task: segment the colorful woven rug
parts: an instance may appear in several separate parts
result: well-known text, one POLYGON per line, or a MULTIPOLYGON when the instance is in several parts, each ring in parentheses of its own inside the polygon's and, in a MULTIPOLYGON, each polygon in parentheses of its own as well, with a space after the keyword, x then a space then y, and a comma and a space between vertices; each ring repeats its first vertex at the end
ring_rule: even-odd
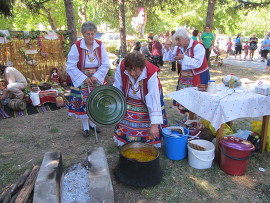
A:
POLYGON ((0 108, 0 117, 1 119, 10 118, 10 116, 3 110, 5 109, 0 108))
POLYGON ((43 113, 46 112, 51 111, 50 107, 47 105, 41 105, 43 106, 39 106, 38 105, 37 110, 39 113, 43 113))
MULTIPOLYGON (((15 111, 8 107, 8 105, 6 105, 2 108, 0 108, 0 120, 3 119, 14 117, 19 117, 34 114, 38 113, 42 113, 50 111, 54 111, 60 109, 59 107, 56 107, 55 103, 47 103, 43 105, 39 106, 34 106, 28 103, 27 102, 27 106, 25 110, 23 111, 15 111)), ((62 107, 65 108, 67 107, 62 107)))
POLYGON ((13 117, 18 117, 28 115, 27 110, 26 108, 25 110, 21 111, 13 111, 14 113, 13 117))

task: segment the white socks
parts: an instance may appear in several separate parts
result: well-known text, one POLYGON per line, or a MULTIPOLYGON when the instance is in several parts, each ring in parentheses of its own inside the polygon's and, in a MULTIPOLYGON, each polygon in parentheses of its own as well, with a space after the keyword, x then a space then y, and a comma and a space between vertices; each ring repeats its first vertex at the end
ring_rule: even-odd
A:
MULTIPOLYGON (((84 131, 85 130, 89 130, 89 118, 81 118, 82 123, 84 131)), ((91 127, 95 127, 96 126, 90 119, 90 125, 91 127)))
POLYGON ((84 131, 85 130, 89 130, 89 119, 87 118, 81 118, 82 123, 84 131))
POLYGON ((90 119, 90 126, 94 128, 96 126, 90 119))

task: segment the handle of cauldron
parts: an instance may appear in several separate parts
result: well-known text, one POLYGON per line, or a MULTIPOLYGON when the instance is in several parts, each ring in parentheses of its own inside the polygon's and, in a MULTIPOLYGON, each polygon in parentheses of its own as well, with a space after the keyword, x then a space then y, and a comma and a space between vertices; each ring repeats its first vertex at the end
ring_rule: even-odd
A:
MULTIPOLYGON (((94 131, 95 134, 96 143, 95 141, 96 145, 98 142, 98 136, 96 130, 96 124, 94 127, 94 128, 95 133, 94 131)), ((88 84, 88 92, 90 93, 91 92, 90 87, 88 84)))

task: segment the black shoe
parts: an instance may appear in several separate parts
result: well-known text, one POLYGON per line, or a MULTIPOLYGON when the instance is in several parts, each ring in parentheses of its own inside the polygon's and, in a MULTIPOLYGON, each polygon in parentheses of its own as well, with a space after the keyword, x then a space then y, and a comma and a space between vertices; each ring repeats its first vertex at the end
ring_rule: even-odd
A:
MULTIPOLYGON (((97 127, 96 126, 96 131, 97 133, 101 133, 101 130, 97 127)), ((89 126, 90 130, 94 132, 95 132, 95 131, 94 127, 89 126)))
POLYGON ((83 133, 83 137, 88 137, 89 135, 89 130, 85 130, 83 133))

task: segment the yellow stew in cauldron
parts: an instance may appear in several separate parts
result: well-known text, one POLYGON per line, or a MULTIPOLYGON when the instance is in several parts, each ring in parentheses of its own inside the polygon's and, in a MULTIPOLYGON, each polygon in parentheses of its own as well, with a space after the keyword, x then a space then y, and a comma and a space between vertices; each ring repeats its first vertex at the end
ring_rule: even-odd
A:
POLYGON ((140 162, 146 162, 154 160, 157 157, 158 153, 157 151, 150 148, 142 147, 138 147, 140 148, 130 148, 122 152, 122 155, 127 158, 130 159, 134 159, 140 162))

